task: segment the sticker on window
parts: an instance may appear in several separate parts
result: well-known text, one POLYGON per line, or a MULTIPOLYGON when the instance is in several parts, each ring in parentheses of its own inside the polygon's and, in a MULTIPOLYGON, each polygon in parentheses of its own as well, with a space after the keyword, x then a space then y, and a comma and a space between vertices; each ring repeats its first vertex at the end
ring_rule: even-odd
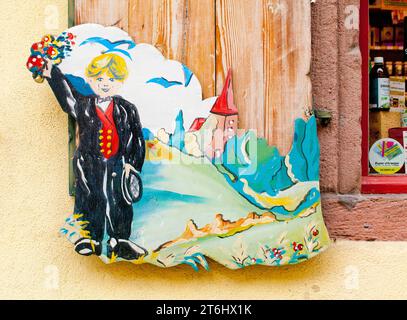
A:
POLYGON ((370 150, 369 155, 369 160, 372 167, 377 173, 384 174, 394 174, 401 170, 405 163, 405 156, 404 147, 396 140, 387 138, 376 141, 373 145, 370 150))

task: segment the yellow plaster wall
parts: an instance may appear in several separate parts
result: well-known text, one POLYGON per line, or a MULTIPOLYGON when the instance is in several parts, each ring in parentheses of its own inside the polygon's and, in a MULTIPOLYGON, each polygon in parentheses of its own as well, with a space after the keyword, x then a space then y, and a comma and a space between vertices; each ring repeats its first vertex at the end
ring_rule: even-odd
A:
POLYGON ((67 141, 67 117, 60 110, 47 85, 35 84, 25 66, 31 43, 46 33, 57 33, 66 28, 67 14, 67 0, 50 0, 20 1, 1 0, 0 37, 0 159, 1 167, 0 188, 0 298, 97 298, 122 298, 135 299, 166 298, 170 299, 205 298, 267 299, 290 298, 407 298, 407 243, 395 243, 338 241, 327 251, 313 260, 300 265, 275 269, 263 267, 250 268, 239 271, 230 271, 211 262, 211 272, 197 273, 185 266, 164 270, 148 265, 136 266, 126 263, 105 266, 98 258, 85 258, 76 254, 69 243, 58 235, 58 231, 65 217, 71 210, 74 201, 67 195, 68 176, 67 141), (52 16, 56 11, 59 15, 59 24, 52 16))

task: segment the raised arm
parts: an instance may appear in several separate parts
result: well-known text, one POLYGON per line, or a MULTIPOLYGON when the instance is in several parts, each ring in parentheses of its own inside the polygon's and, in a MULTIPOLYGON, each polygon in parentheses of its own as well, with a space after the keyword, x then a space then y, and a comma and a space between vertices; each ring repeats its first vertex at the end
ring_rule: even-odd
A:
POLYGON ((48 71, 44 72, 44 76, 47 80, 63 111, 67 113, 76 119, 77 117, 77 112, 78 100, 82 97, 70 83, 58 67, 49 62, 47 63, 48 71))

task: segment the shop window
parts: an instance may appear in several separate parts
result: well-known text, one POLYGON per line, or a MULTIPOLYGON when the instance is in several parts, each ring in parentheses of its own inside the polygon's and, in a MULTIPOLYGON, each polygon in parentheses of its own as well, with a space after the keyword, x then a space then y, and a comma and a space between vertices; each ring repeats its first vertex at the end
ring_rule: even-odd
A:
POLYGON ((407 193, 407 105, 406 101, 407 87, 407 0, 361 0, 361 25, 360 40, 362 55, 363 106, 362 119, 363 138, 362 145, 362 193, 407 193))

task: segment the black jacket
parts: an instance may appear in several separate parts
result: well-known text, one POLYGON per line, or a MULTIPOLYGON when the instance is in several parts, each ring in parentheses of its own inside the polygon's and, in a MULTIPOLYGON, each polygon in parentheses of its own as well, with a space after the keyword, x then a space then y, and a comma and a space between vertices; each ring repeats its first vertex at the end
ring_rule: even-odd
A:
MULTIPOLYGON (((100 153, 99 140, 99 131, 103 126, 96 113, 95 107, 96 95, 83 96, 70 84, 58 67, 52 66, 51 78, 47 79, 59 103, 64 111, 72 116, 76 121, 79 128, 79 145, 74 157, 80 157, 85 160, 102 160, 104 156, 100 153)), ((136 107, 131 103, 119 96, 113 96, 114 112, 113 114, 117 130, 119 136, 120 146, 115 158, 133 166, 136 170, 140 172, 144 163, 145 151, 145 144, 142 132, 142 127, 136 107)))

